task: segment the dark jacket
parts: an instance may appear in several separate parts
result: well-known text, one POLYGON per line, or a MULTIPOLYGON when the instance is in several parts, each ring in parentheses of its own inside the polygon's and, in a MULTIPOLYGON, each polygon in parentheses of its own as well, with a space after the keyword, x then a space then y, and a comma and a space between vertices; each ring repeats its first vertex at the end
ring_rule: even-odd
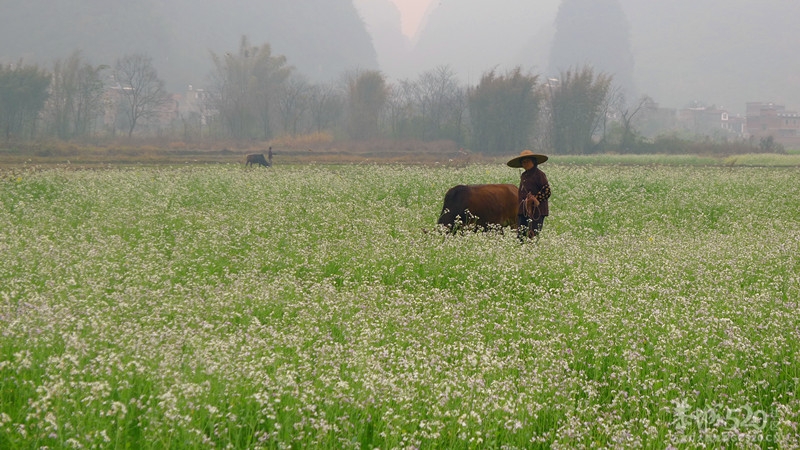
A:
POLYGON ((525 215, 524 200, 530 192, 539 200, 538 212, 533 213, 545 216, 549 215, 549 211, 548 200, 551 194, 550 187, 545 173, 536 166, 525 171, 521 175, 518 195, 520 203, 519 210, 520 215, 525 215))

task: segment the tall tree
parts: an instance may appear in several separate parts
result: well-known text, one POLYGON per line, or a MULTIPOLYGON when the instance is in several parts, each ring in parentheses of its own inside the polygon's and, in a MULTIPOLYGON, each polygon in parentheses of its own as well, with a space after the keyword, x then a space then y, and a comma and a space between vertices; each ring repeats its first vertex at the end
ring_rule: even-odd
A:
POLYGON ((315 131, 319 133, 334 125, 341 115, 343 110, 344 102, 344 94, 334 84, 329 83, 312 84, 309 95, 309 108, 311 116, 312 125, 315 131))
POLYGON ((33 138, 37 119, 44 106, 48 96, 48 89, 51 79, 50 74, 35 65, 23 65, 21 60, 18 64, 4 66, 0 66, 0 128, 7 142, 14 136, 20 137, 27 133, 33 138))
POLYGON ((557 153, 568 154, 579 154, 591 152, 594 133, 602 122, 608 104, 612 77, 605 74, 595 74, 594 70, 588 65, 576 70, 569 70, 562 72, 558 80, 550 80, 548 87, 550 115, 550 129, 553 148, 557 153))
POLYGON ((384 75, 378 71, 371 70, 351 75, 348 83, 349 105, 349 121, 348 132, 353 139, 366 139, 378 137, 380 133, 379 120, 382 110, 387 101, 388 91, 384 75))
POLYGON ((420 140, 451 139, 460 144, 463 140, 463 134, 462 125, 466 104, 464 89, 459 85, 456 74, 453 69, 445 65, 423 73, 419 77, 414 86, 414 95, 417 113, 420 114, 420 140))
POLYGON ((140 120, 155 117, 163 111, 164 106, 170 102, 170 97, 165 88, 164 83, 159 77, 152 63, 152 58, 142 54, 131 54, 118 59, 115 65, 114 74, 122 112, 127 119, 127 135, 131 136, 140 120))
POLYGON ((396 139, 410 138, 414 137, 412 123, 411 123, 415 113, 414 98, 414 92, 416 89, 416 83, 408 79, 404 79, 396 83, 389 85, 387 93, 387 99, 385 111, 386 120, 389 125, 392 137, 396 139))
POLYGON ((47 115, 51 132, 56 136, 62 139, 68 139, 87 135, 91 133, 95 120, 102 112, 102 99, 104 88, 102 77, 102 72, 109 67, 104 65, 93 66, 84 60, 80 51, 76 51, 65 60, 58 60, 54 63, 52 81, 47 109, 47 115))
POLYGON ((251 45, 247 36, 242 36, 237 54, 227 53, 223 56, 212 53, 212 59, 214 64, 212 94, 212 103, 218 112, 228 134, 235 139, 252 138, 270 139, 273 132, 273 116, 279 112, 277 103, 282 86, 293 70, 287 63, 285 56, 273 56, 271 46, 267 44, 256 46, 251 45))
POLYGON ((501 76, 493 70, 484 74, 479 84, 469 94, 469 110, 472 124, 473 148, 486 153, 503 154, 518 152, 522 148, 528 146, 533 129, 534 130, 541 103, 541 96, 537 89, 538 76, 525 74, 518 67, 501 76))
POLYGON ((630 43, 630 27, 626 16, 618 0, 563 0, 556 16, 556 32, 552 42, 548 73, 553 76, 573 67, 589 65, 596 71, 612 75, 624 95, 629 98, 636 98, 633 79, 634 61, 630 43))
POLYGON ((620 151, 625 153, 634 151, 637 138, 637 132, 633 124, 634 118, 645 108, 654 102, 649 96, 644 95, 640 97, 636 103, 632 104, 628 104, 623 96, 619 96, 618 100, 617 110, 621 132, 620 143, 619 142, 620 151))
POLYGON ((294 74, 288 78, 287 82, 283 84, 278 103, 283 125, 284 132, 288 133, 292 136, 297 136, 299 125, 309 106, 310 86, 307 81, 302 75, 294 74))

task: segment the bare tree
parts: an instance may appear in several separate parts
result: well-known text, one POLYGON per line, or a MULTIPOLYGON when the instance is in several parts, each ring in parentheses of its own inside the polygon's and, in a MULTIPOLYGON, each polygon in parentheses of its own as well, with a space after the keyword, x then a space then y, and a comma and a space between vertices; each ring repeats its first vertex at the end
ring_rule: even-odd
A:
POLYGON ((411 137, 412 133, 411 128, 411 123, 414 113, 414 91, 416 88, 415 82, 408 80, 400 80, 397 84, 393 84, 388 87, 386 108, 385 111, 385 120, 389 123, 389 127, 391 131, 391 136, 396 139, 411 137))
POLYGON ((50 95, 47 106, 47 116, 51 132, 62 140, 80 136, 87 136, 91 131, 96 119, 102 112, 102 99, 104 87, 101 73, 109 67, 104 65, 94 66, 84 61, 78 50, 64 61, 58 60, 54 64, 50 95))
POLYGON ((289 132, 292 136, 296 136, 298 132, 298 125, 308 107, 309 102, 308 98, 310 88, 308 83, 302 75, 297 74, 289 77, 287 81, 283 85, 278 102, 282 120, 284 132, 289 132))
POLYGON ((414 91, 417 107, 422 114, 420 138, 424 140, 433 139, 452 139, 458 142, 462 140, 462 126, 463 114, 466 109, 465 93, 463 88, 459 86, 455 72, 448 66, 444 65, 423 73, 416 82, 414 91))
POLYGON ((342 92, 333 84, 316 84, 310 87, 309 98, 309 108, 311 116, 312 125, 316 132, 321 132, 334 124, 341 115, 344 103, 342 92))
POLYGON ((622 128, 622 135, 620 143, 620 150, 623 152, 630 152, 636 143, 636 132, 633 127, 633 120, 642 109, 647 105, 652 103, 652 99, 646 95, 642 95, 634 105, 627 105, 624 99, 624 96, 620 96, 620 104, 622 105, 619 110, 620 120, 620 124, 622 128))
POLYGON ((170 95, 165 91, 164 83, 159 77, 152 63, 152 58, 141 54, 126 55, 115 63, 114 75, 123 113, 127 117, 128 136, 130 137, 140 120, 154 117, 161 113, 170 100, 170 95))

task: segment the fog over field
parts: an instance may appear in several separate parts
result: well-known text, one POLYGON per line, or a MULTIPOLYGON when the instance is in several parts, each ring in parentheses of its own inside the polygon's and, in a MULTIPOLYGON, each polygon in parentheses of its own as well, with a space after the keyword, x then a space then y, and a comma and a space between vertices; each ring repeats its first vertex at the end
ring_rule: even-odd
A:
POLYGON ((446 64, 456 71, 463 82, 474 86, 486 71, 496 69, 502 71, 516 66, 550 77, 572 66, 586 64, 615 75, 615 79, 629 88, 633 96, 646 94, 665 107, 683 107, 694 102, 723 107, 742 114, 747 101, 770 101, 784 104, 790 109, 800 108, 800 59, 792 57, 800 40, 793 31, 795 18, 800 17, 800 2, 781 0, 724 0, 649 2, 633 0, 432 0, 412 37, 403 33, 400 5, 413 0, 239 0, 223 3, 199 3, 186 0, 135 0, 112 4, 88 0, 31 0, 23 2, 0 0, 0 64, 22 61, 48 66, 78 49, 95 64, 110 64, 125 53, 140 52, 151 56, 170 89, 178 93, 189 85, 207 85, 211 62, 208 52, 222 53, 236 50, 241 36, 247 35, 253 44, 270 43, 275 53, 287 56, 289 64, 313 81, 339 80, 346 71, 380 68, 392 81, 411 77, 446 64), (559 23, 559 9, 565 12, 559 23))
POLYGON ((396 29, 386 26, 397 13, 391 0, 355 0, 373 35, 382 69, 395 76, 410 76, 441 64, 449 64, 467 81, 474 84, 486 69, 519 66, 552 77, 569 66, 588 63, 623 78, 625 68, 609 66, 610 34, 617 30, 628 34, 633 67, 633 84, 636 94, 648 94, 664 106, 681 107, 693 102, 718 105, 735 112, 743 112, 747 101, 773 101, 796 107, 800 104, 800 60, 788 57, 800 41, 792 32, 794 18, 800 17, 800 3, 775 0, 758 2, 709 0, 702 2, 679 0, 667 2, 644 2, 636 0, 501 0, 490 2, 471 0, 438 0, 433 2, 416 35, 407 42, 409 51, 397 58, 396 29), (584 31, 573 36, 575 58, 554 67, 552 52, 558 10, 566 5, 581 12, 573 16, 571 22, 584 21, 584 31), (607 13, 619 8, 628 27, 615 25, 621 19, 607 13), (615 23, 603 32, 603 25, 610 22, 615 23))

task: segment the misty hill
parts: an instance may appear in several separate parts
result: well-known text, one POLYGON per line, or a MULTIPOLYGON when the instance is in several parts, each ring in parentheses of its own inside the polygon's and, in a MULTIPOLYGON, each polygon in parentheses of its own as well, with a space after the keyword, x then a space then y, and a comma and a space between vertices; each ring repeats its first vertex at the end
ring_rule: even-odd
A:
MULTIPOLYGON (((639 94, 648 94, 664 106, 682 107, 694 101, 723 106, 734 112, 743 113, 746 101, 760 100, 781 102, 792 108, 800 108, 800 60, 794 56, 799 40, 793 32, 800 14, 800 3, 781 0, 704 0, 672 0, 668 2, 643 2, 639 0, 619 0, 629 25, 631 50, 633 54, 633 83, 639 94)), ((412 51, 413 68, 417 73, 447 63, 467 81, 475 84, 482 73, 497 66, 501 68, 518 65, 535 73, 550 74, 551 48, 556 31, 554 24, 561 0, 499 0, 491 2, 480 0, 440 0, 430 14, 412 51)), ((583 36, 587 50, 606 39, 583 36)), ((598 14, 586 11, 587 17, 598 21, 598 14)), ((592 63, 583 56, 574 64, 592 63)), ((596 61, 596 67, 605 67, 605 61, 596 61)))
POLYGON ((559 0, 501 0, 485 1, 463 0, 437 0, 437 5, 429 14, 423 28, 419 32, 412 54, 413 64, 423 70, 429 70, 440 65, 448 65, 461 75, 464 80, 476 85, 484 72, 496 68, 502 71, 518 65, 537 73, 545 69, 548 54, 531 55, 522 62, 518 58, 521 49, 543 28, 553 23, 559 0))
POLYGON ((800 108, 800 60, 795 56, 800 40, 795 32, 800 12, 800 2, 779 0, 709 0, 699 2, 695 0, 672 0, 668 2, 642 2, 638 0, 620 0, 631 25, 633 51, 635 59, 637 84, 641 91, 649 94, 661 103, 671 103, 672 98, 684 103, 694 100, 711 103, 744 113, 745 102, 758 100, 782 102, 789 107, 800 108))
POLYGON ((110 2, 106 0, 0 0, 0 63, 10 63, 22 58, 26 62, 48 66, 56 59, 65 58, 78 49, 94 64, 113 64, 116 59, 128 53, 144 53, 152 57, 159 73, 173 90, 183 90, 187 84, 203 85, 212 66, 209 51, 220 53, 237 50, 241 36, 246 34, 254 45, 270 43, 274 54, 287 56, 289 64, 314 81, 331 80, 349 70, 378 68, 377 56, 368 33, 351 0, 229 0, 216 2, 198 2, 191 0, 132 0, 110 2))
MULTIPOLYGON (((179 91, 189 84, 204 86, 211 67, 209 52, 237 51, 240 37, 246 34, 254 45, 270 42, 274 54, 288 56, 288 63, 314 81, 333 80, 348 70, 380 68, 392 78, 412 78, 437 66, 450 65, 465 83, 476 84, 483 73, 494 68, 502 70, 518 65, 535 73, 550 75, 556 15, 562 0, 436 0, 413 44, 401 35, 399 13, 390 0, 237 0, 202 2, 189 0, 0 0, 0 63, 13 63, 19 59, 49 67, 55 59, 67 57, 78 49, 94 64, 113 64, 118 57, 135 52, 149 54, 171 90, 179 91)), ((791 109, 800 109, 800 60, 794 56, 799 40, 792 31, 800 12, 800 2, 781 0, 673 0, 666 2, 643 2, 639 0, 618 0, 627 19, 633 63, 633 83, 639 94, 648 94, 664 106, 681 107, 694 100, 725 107, 734 112, 744 112, 744 102, 758 100, 781 102, 791 109)), ((603 59, 602 52, 590 50, 602 40, 586 35, 575 42, 586 41, 586 54, 603 59)), ((588 11, 584 15, 596 21, 603 16, 588 11)), ((597 68, 607 61, 595 61, 597 68)))
POLYGON ((409 58, 411 46, 411 42, 402 32, 402 20, 400 12, 391 0, 354 0, 355 5, 362 17, 372 38, 374 46, 377 52, 380 68, 388 75, 395 77, 413 77, 417 75, 410 64, 409 58))
POLYGON ((552 41, 548 71, 548 75, 558 77, 563 72, 576 68, 589 63, 595 70, 614 76, 614 82, 628 98, 636 95, 633 79, 634 75, 633 55, 631 51, 629 27, 626 16, 617 0, 564 0, 559 9, 555 24, 556 31, 552 41))

